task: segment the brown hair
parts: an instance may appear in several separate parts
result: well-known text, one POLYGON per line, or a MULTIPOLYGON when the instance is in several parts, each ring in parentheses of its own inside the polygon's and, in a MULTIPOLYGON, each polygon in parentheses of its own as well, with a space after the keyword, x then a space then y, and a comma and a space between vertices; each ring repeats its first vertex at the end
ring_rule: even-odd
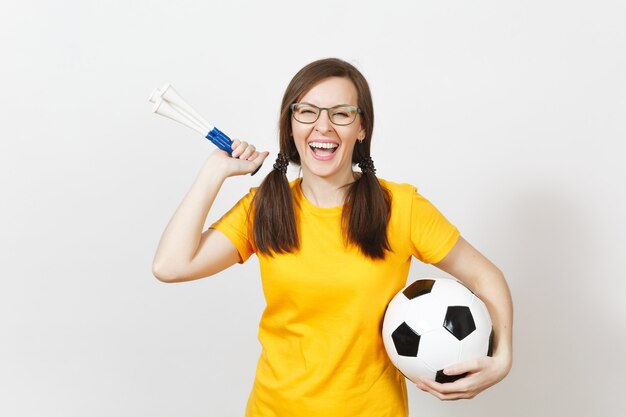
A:
MULTIPOLYGON (((352 158, 354 164, 370 160, 370 150, 374 121, 373 104, 369 87, 365 78, 354 66, 340 59, 330 58, 313 62, 304 67, 293 77, 286 90, 282 99, 279 123, 279 140, 280 152, 291 162, 300 165, 301 160, 292 137, 290 105, 295 102, 320 81, 330 77, 343 77, 352 81, 357 91, 358 97, 357 106, 362 109, 361 118, 366 135, 363 141, 356 142, 352 158)), ((364 255, 373 259, 384 259, 386 250, 390 250, 387 234, 387 227, 390 215, 391 199, 389 192, 381 186, 372 169, 364 169, 354 182, 347 184, 348 188, 342 212, 342 232, 346 242, 356 244, 364 255)), ((253 233, 255 244, 259 253, 266 254, 292 252, 299 249, 299 240, 297 231, 293 197, 284 169, 277 163, 261 184, 252 202, 254 212, 253 233)))

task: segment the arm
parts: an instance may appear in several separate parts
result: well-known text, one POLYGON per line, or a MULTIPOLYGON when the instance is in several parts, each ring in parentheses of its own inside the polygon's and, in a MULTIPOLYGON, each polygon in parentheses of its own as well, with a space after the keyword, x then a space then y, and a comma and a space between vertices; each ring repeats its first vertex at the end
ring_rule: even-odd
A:
POLYGON ((502 380, 509 373, 512 363, 512 321, 513 315, 511 295, 503 274, 500 270, 461 236, 447 257, 434 265, 440 269, 450 274, 461 281, 484 302, 491 316, 494 332, 494 345, 493 356, 457 364, 444 369, 445 374, 454 375, 469 372, 469 375, 452 383, 442 384, 424 378, 416 385, 421 389, 434 395, 442 400, 465 399, 472 398, 482 391, 502 380))
POLYGON ((268 152, 257 152, 251 144, 234 140, 232 157, 225 152, 218 149, 212 153, 203 166, 191 188, 169 222, 162 236, 155 255, 152 268, 153 274, 156 278, 164 282, 183 282, 212 275, 230 266, 239 261, 239 255, 235 247, 225 235, 218 231, 210 229, 202 233, 202 228, 211 207, 225 179, 234 175, 243 175, 254 171, 263 161, 268 156, 268 152))

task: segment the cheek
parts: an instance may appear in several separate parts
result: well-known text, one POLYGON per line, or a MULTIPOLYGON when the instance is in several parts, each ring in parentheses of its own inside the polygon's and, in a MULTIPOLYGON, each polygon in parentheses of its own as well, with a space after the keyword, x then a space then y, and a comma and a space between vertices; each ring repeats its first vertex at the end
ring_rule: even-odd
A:
POLYGON ((307 125, 297 124, 292 124, 292 132, 293 138, 297 145, 298 144, 304 142, 308 136, 309 136, 311 131, 311 127, 307 125))
POLYGON ((342 142, 348 145, 351 147, 356 143, 357 137, 359 133, 359 129, 348 129, 344 131, 343 130, 340 135, 342 142))
POLYGON ((305 143, 306 143, 306 135, 302 130, 304 129, 293 126, 292 127, 292 138, 291 138, 297 150, 300 155, 303 155, 305 143))

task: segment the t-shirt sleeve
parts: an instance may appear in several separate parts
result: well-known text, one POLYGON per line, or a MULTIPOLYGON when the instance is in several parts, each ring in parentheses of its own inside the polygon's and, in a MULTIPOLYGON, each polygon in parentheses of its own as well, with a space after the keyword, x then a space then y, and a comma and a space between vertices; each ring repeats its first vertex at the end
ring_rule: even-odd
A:
POLYGON ((252 199, 256 189, 250 189, 250 192, 243 197, 227 212, 218 220, 211 225, 210 228, 218 230, 228 237, 237 249, 241 259, 240 263, 245 262, 252 254, 256 252, 252 237, 252 213, 250 212, 252 199))
POLYGON ((460 235, 458 229, 446 219, 442 213, 429 201, 419 193, 415 187, 413 187, 413 194, 411 202, 411 238, 413 255, 418 259, 425 263, 432 264, 441 261, 450 251, 456 243, 460 235))

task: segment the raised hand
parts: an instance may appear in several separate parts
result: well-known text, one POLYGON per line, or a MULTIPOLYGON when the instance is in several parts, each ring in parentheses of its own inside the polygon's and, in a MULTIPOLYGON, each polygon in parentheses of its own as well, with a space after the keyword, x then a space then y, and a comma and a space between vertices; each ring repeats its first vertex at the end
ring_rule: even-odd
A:
POLYGON ((218 169, 220 173, 227 177, 252 173, 260 166, 269 154, 267 151, 261 152, 257 151, 254 145, 247 142, 234 139, 232 145, 233 150, 231 155, 224 151, 217 149, 212 153, 205 163, 206 167, 211 167, 211 169, 218 169))

